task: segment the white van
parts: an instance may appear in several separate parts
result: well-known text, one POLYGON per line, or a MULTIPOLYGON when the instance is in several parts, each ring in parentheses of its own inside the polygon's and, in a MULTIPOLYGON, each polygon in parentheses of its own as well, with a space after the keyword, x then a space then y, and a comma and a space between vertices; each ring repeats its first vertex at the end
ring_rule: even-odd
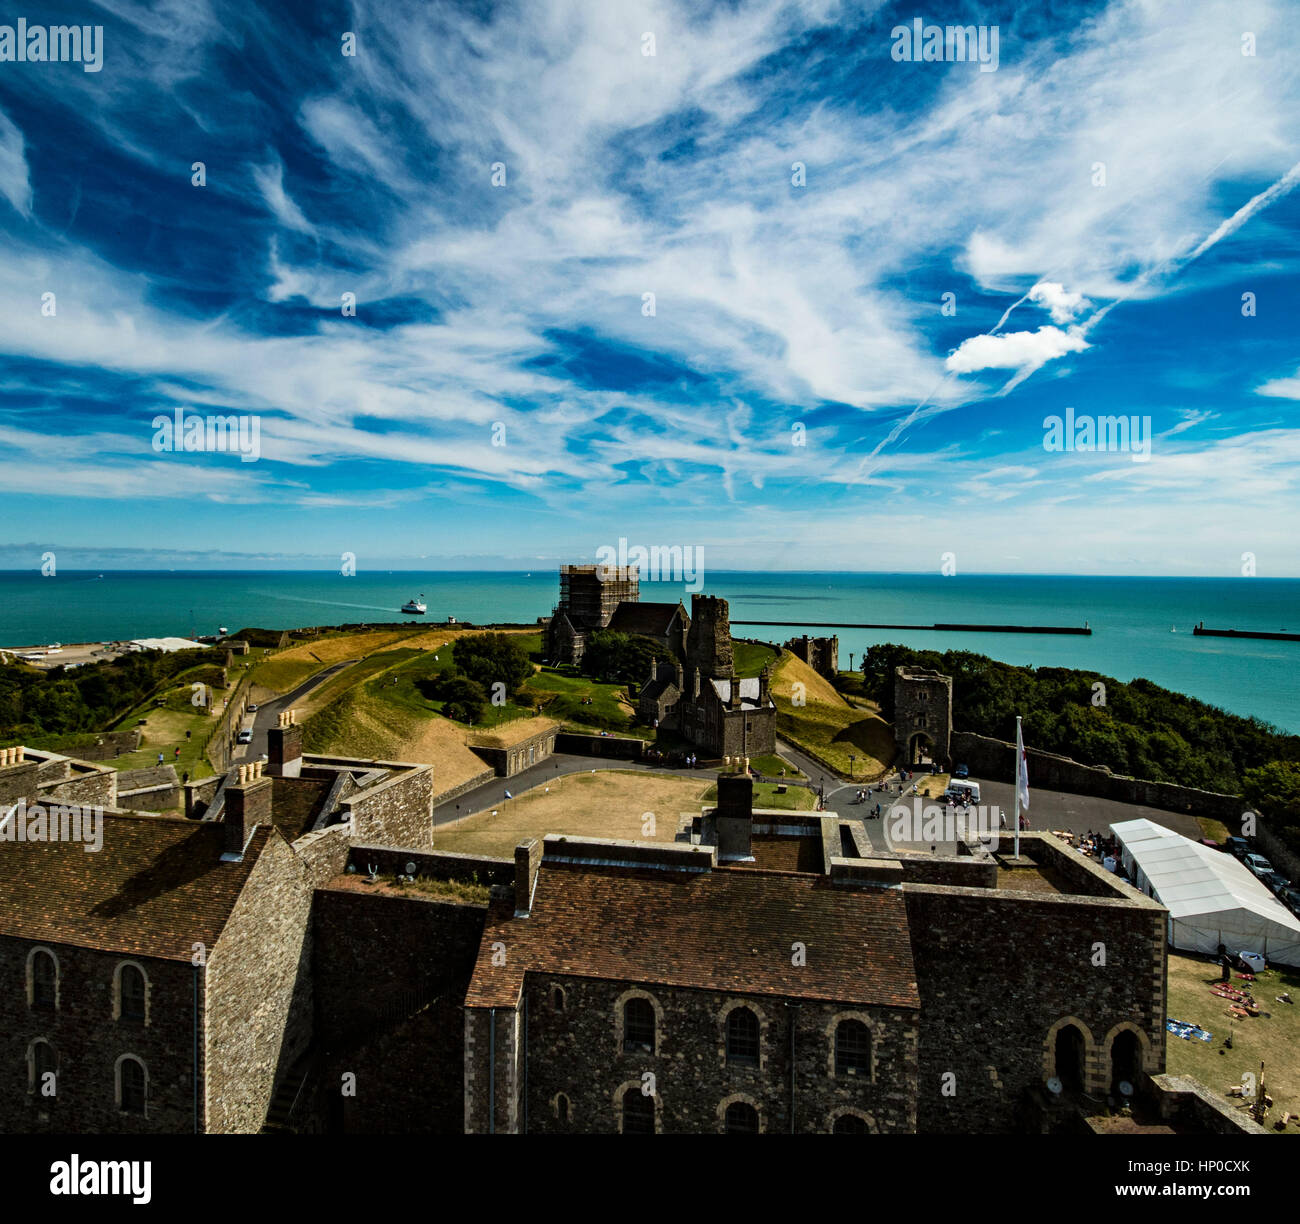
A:
POLYGON ((964 798, 968 797, 970 802, 975 805, 980 804, 980 784, 976 781, 969 779, 951 779, 945 792, 945 798, 955 803, 961 803, 964 798))

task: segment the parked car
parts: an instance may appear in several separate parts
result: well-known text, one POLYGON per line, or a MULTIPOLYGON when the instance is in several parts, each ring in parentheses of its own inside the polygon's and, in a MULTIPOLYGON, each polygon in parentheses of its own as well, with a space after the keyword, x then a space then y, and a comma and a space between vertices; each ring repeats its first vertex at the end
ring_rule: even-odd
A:
POLYGON ((258 703, 249 703, 246 708, 248 713, 255 713, 259 708, 258 703))
POLYGON ((1275 895, 1282 889, 1290 886, 1292 882, 1275 870, 1272 870, 1259 877, 1261 880, 1275 895))
POLYGON ((1293 887, 1281 889, 1277 894, 1278 900, 1295 916, 1300 917, 1300 889, 1293 887))
POLYGON ((248 730, 242 730, 238 733, 237 742, 241 744, 248 744, 252 742, 253 736, 252 729, 248 730))
POLYGON ((1247 854, 1242 860, 1243 864, 1258 878, 1262 880, 1267 875, 1273 873, 1272 865, 1264 856, 1256 854, 1247 854))
POLYGON ((969 767, 965 764, 958 764, 955 768, 952 777, 960 779, 965 779, 969 778, 969 767))
POLYGON ((1239 859, 1243 859, 1250 851, 1250 845, 1247 839, 1233 836, 1227 838, 1223 844, 1223 849, 1239 859))

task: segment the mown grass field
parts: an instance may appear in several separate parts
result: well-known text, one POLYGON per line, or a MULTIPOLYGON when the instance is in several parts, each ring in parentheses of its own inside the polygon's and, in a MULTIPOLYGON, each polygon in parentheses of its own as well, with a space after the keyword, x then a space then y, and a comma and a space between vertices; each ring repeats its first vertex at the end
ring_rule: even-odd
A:
POLYGON ((777 707, 777 733, 829 763, 842 776, 862 781, 873 781, 881 777, 893 762, 896 752, 892 727, 876 713, 849 705, 824 678, 791 654, 784 652, 773 676, 772 695, 777 707))
MULTIPOLYGON (((1228 1002, 1211 994, 1211 984, 1219 979, 1219 966, 1197 957, 1169 954, 1167 1016, 1199 1025, 1213 1034, 1213 1041, 1185 1040, 1169 1033, 1167 1040, 1167 1070, 1172 1074, 1190 1074, 1235 1107, 1242 1101, 1227 1096, 1228 1085, 1240 1084, 1244 1073, 1259 1075, 1262 1060, 1267 1091, 1275 1103, 1264 1124, 1269 1127, 1286 1112, 1300 1113, 1300 971, 1272 966, 1250 988, 1261 1009, 1261 1016, 1232 1021, 1228 1014, 1228 1002), (1233 1049, 1224 1049, 1223 1042, 1231 1029, 1233 1049), (1276 1001, 1284 992, 1297 1002, 1290 1004, 1276 1001)), ((1300 1129, 1293 1121, 1283 1133, 1298 1134, 1300 1129)), ((1234 972, 1233 985, 1242 985, 1234 972)))
POLYGON ((643 771, 604 771, 564 775, 500 804, 496 810, 479 813, 434 831, 435 849, 473 854, 510 856, 520 841, 550 833, 607 838, 673 841, 680 813, 698 813, 710 784, 703 778, 693 779, 643 771))

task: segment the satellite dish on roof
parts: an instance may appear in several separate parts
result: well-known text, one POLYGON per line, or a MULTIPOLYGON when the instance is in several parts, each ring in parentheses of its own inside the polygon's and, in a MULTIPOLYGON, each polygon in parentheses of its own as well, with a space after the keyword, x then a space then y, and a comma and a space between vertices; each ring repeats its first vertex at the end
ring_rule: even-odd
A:
POLYGON ((1134 1090, 1133 1086, 1128 1080, 1122 1080, 1118 1085, 1118 1089, 1121 1095, 1125 1097, 1133 1096, 1134 1090))
POLYGON ((1054 1076, 1049 1078, 1046 1085, 1049 1091, 1058 1096, 1061 1094, 1063 1087, 1061 1080, 1054 1076))

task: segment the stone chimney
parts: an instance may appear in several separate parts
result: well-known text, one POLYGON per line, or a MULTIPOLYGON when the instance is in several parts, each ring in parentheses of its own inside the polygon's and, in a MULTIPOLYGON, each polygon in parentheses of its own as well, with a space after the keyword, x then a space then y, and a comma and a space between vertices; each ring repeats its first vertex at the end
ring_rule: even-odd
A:
POLYGON ((269 825, 272 821, 273 804, 272 799, 273 790, 271 778, 264 775, 261 761, 238 766, 237 780, 233 785, 228 782, 225 789, 225 854, 237 857, 241 856, 250 835, 257 825, 269 825))
POLYGON ((19 746, 0 749, 0 807, 6 808, 24 799, 29 805, 37 801, 38 795, 37 785, 39 764, 36 760, 26 760, 24 747, 19 746))
POLYGON ((533 891, 543 855, 543 844, 537 839, 533 838, 516 846, 514 882, 515 894, 515 917, 526 917, 530 914, 533 891))
POLYGON ((718 798, 715 810, 719 861, 752 861, 753 783, 749 775, 719 775, 718 780, 718 798))
POLYGON ((770 682, 771 676, 770 665, 765 665, 760 673, 759 682, 759 690, 758 705, 760 709, 766 708, 770 700, 770 682))
POLYGON ((279 713, 277 725, 268 731, 268 760, 266 772, 273 777, 297 778, 301 775, 303 734, 301 728, 296 722, 296 709, 279 713))

